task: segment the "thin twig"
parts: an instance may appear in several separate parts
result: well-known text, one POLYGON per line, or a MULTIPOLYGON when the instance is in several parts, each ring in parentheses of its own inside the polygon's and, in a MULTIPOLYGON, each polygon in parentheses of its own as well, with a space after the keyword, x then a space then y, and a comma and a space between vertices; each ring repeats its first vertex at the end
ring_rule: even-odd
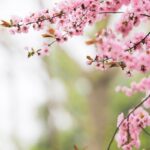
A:
POLYGON ((142 128, 142 129, 144 132, 145 133, 149 136, 150 136, 150 131, 149 133, 146 129, 142 128))
POLYGON ((145 42, 146 38, 150 35, 150 32, 148 32, 144 38, 138 42, 136 43, 131 47, 125 50, 126 51, 130 51, 135 48, 140 44, 145 42))
POLYGON ((101 11, 103 12, 99 12, 99 14, 120 14, 125 12, 117 12, 109 11, 111 12, 107 11, 109 12, 105 12, 101 11))
POLYGON ((150 15, 145 14, 141 14, 141 15, 146 17, 150 17, 150 15))

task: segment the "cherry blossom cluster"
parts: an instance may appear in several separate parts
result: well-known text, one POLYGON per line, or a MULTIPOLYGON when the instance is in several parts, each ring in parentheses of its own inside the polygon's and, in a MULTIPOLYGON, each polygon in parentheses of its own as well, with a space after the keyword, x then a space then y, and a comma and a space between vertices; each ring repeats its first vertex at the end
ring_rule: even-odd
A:
MULTIPOLYGON (((118 116, 118 120, 117 127, 118 131, 116 135, 116 140, 118 144, 118 147, 123 149, 124 150, 131 150, 134 148, 139 149, 140 147, 140 134, 143 130, 144 131, 149 134, 145 129, 146 127, 150 126, 150 116, 148 112, 142 107, 142 105, 146 108, 150 108, 150 95, 148 95, 145 99, 132 110, 131 110, 127 116, 125 118, 123 113, 118 116)), ((133 82, 132 81, 130 89, 124 86, 122 87, 118 86, 116 89, 117 92, 121 91, 125 93, 127 96, 131 96, 133 93, 140 92, 149 93, 150 89, 150 78, 143 78, 140 82, 140 83, 133 82)))
POLYGON ((126 3, 130 1, 128 0, 115 0, 109 1, 111 0, 102 1, 102 2, 98 0, 83 0, 85 1, 79 0, 76 1, 72 0, 67 0, 58 4, 51 10, 45 9, 32 14, 24 18, 17 17, 15 16, 11 18, 10 22, 9 27, 11 27, 11 32, 14 33, 19 33, 24 32, 22 33, 27 33, 30 27, 32 27, 36 30, 40 30, 44 28, 47 22, 51 24, 55 24, 56 26, 56 31, 62 36, 64 32, 67 33, 72 36, 73 35, 81 35, 86 25, 94 23, 98 20, 103 18, 107 14, 104 12, 114 12, 118 10, 124 4, 128 4, 126 3))
POLYGON ((125 118, 123 113, 122 113, 118 116, 118 120, 117 125, 119 129, 118 133, 116 135, 116 140, 118 144, 118 147, 123 149, 124 150, 132 150, 134 148, 139 149, 140 147, 140 134, 143 130, 145 128, 149 126, 150 126, 150 117, 149 113, 144 109, 145 108, 139 107, 131 113, 126 117, 125 118))
MULTIPOLYGON (((11 18, 9 22, 5 21, 2 21, 2 25, 6 27, 9 27, 12 34, 19 33, 28 33, 30 28, 32 28, 37 31, 42 30, 46 28, 48 24, 54 24, 55 28, 55 34, 52 36, 47 36, 49 37, 55 39, 51 42, 54 43, 54 41, 59 42, 63 42, 69 40, 67 39, 71 37, 74 35, 82 35, 84 30, 85 26, 90 25, 102 19, 110 14, 115 12, 120 9, 123 5, 128 5, 130 2, 130 0, 108 0, 104 1, 96 0, 75 0, 77 1, 71 0, 65 0, 55 5, 53 9, 52 10, 46 9, 33 13, 28 16, 24 18, 17 17, 15 16, 11 18)), ((41 54, 44 50, 40 48, 40 49, 37 50, 31 49, 30 54, 27 56, 31 56, 37 53, 37 54, 41 54)), ((50 46, 52 45, 50 44, 46 44, 50 46)))
POLYGON ((96 38, 86 42, 88 43, 86 44, 96 44, 97 50, 97 55, 93 58, 88 57, 88 64, 95 64, 98 69, 102 70, 106 70, 113 67, 120 67, 127 72, 127 74, 131 75, 131 72, 136 71, 143 73, 150 71, 150 37, 149 35, 150 33, 146 34, 142 33, 137 33, 133 38, 129 39, 118 38, 116 34, 112 30, 108 29, 97 34, 96 38))
MULTIPOLYGON (((130 96, 134 94, 134 93, 141 92, 146 94, 150 92, 150 78, 144 78, 139 82, 140 83, 132 82, 130 87, 122 86, 118 86, 116 89, 117 92, 122 92, 126 94, 128 96, 130 96)), ((144 105, 146 108, 150 108, 150 97, 144 104, 144 105)))
POLYGON ((147 0, 132 0, 131 3, 132 7, 127 10, 121 17, 120 21, 117 23, 116 27, 116 31, 121 33, 124 35, 122 36, 127 36, 132 29, 137 26, 142 22, 140 21, 145 21, 149 20, 150 10, 150 2, 147 0))
POLYGON ((126 94, 128 96, 130 96, 134 94, 135 93, 140 92, 144 93, 147 92, 147 94, 150 90, 150 78, 143 78, 139 83, 133 82, 131 83, 131 87, 130 88, 125 86, 118 86, 116 89, 117 92, 122 92, 126 94))
MULTIPOLYGON (((122 13, 121 18, 117 24, 116 25, 116 31, 122 33, 123 36, 128 35, 128 34, 133 28, 133 27, 138 25, 141 21, 142 20, 148 20, 150 16, 150 11, 149 13, 150 7, 150 2, 147 0, 140 0, 142 1, 134 0, 108 0, 104 1, 96 0, 75 0, 77 1, 71 0, 65 0, 55 5, 52 10, 46 9, 42 10, 31 14, 28 16, 24 18, 17 17, 15 16, 11 18, 9 22, 5 21, 2 21, 2 25, 6 27, 9 27, 12 34, 19 33, 28 33, 30 28, 32 28, 37 31, 42 30, 46 28, 48 24, 54 24, 55 28, 55 34, 51 35, 45 37, 52 38, 53 38, 53 40, 50 44, 47 44, 49 48, 52 44, 51 43, 58 42, 63 42, 69 40, 67 39, 71 37, 74 35, 82 35, 85 27, 94 23, 101 20, 109 14, 116 13, 122 13), (132 7, 126 7, 126 11, 124 12, 117 12, 123 6, 128 6, 128 5, 132 7)), ((44 49, 40 48, 36 50, 32 48, 29 52, 28 56, 31 56, 35 54, 44 54, 45 56, 45 46, 44 49)), ((46 55, 48 53, 47 49, 46 51, 46 55)), ((143 65, 143 70, 145 69, 143 65)), ((118 51, 120 50, 119 48, 118 51)))

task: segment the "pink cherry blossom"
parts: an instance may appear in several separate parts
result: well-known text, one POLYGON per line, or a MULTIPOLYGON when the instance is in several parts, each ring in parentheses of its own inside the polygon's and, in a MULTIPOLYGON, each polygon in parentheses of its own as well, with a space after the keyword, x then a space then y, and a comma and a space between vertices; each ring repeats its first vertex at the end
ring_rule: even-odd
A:
POLYGON ((123 149, 124 150, 132 150, 134 148, 139 149, 140 145, 140 137, 139 139, 140 133, 141 133, 143 128, 145 128, 150 125, 150 116, 146 110, 144 110, 141 106, 133 111, 133 113, 129 114, 127 118, 124 117, 123 114, 120 114, 118 117, 118 121, 117 125, 119 129, 119 130, 116 136, 116 140, 118 144, 118 147, 123 149))
MULTIPOLYGON (((115 25, 97 32, 95 36, 90 40, 86 42, 89 45, 94 44, 96 48, 96 55, 92 58, 89 56, 87 56, 87 64, 95 66, 98 70, 102 71, 111 69, 115 67, 119 68, 127 74, 130 78, 135 72, 143 75, 150 72, 150 32, 132 32, 135 28, 139 29, 138 28, 141 23, 149 23, 150 17, 150 0, 64 0, 59 3, 55 4, 52 9, 44 9, 30 14, 22 18, 14 16, 8 21, 1 20, 1 25, 10 29, 10 33, 14 34, 21 33, 27 33, 32 29, 36 31, 46 30, 46 33, 42 34, 42 38, 48 38, 49 42, 48 44, 43 44, 42 47, 37 49, 33 48, 26 48, 29 57, 36 55, 40 56, 44 56, 49 54, 50 48, 54 43, 62 43, 67 41, 74 36, 84 35, 84 28, 104 19, 109 16, 114 15, 119 15, 119 18, 115 24, 115 25), (54 29, 47 29, 47 27, 53 25, 54 29)), ((150 116, 146 109, 150 108, 150 77, 141 79, 140 83, 132 82, 130 87, 124 86, 118 86, 116 89, 117 92, 122 92, 131 97, 134 93, 141 92, 148 96, 130 111, 127 116, 122 113, 118 116, 117 127, 115 134, 110 142, 107 150, 110 150, 111 145, 115 136, 119 148, 121 148, 124 150, 133 150, 133 148, 140 149, 140 135, 143 130, 150 125, 150 116)))

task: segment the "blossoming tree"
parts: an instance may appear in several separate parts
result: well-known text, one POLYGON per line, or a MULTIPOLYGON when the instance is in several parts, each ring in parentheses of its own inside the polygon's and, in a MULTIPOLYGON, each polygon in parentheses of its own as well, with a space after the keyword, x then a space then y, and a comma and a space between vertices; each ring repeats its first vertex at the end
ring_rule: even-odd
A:
MULTIPOLYGON (((37 31, 47 29, 47 31, 42 34, 43 38, 49 38, 49 43, 44 43, 42 47, 37 49, 33 48, 25 48, 28 52, 28 57, 35 55, 43 56, 49 53, 49 48, 55 43, 62 43, 66 41, 73 36, 82 35, 86 26, 94 24, 97 21, 103 20, 103 19, 111 14, 120 14, 120 19, 116 23, 114 27, 103 30, 98 32, 95 37, 85 42, 89 45, 94 44, 97 50, 97 53, 95 57, 87 56, 87 64, 97 66, 95 67, 102 71, 107 70, 114 67, 118 67, 122 69, 128 76, 131 76, 133 72, 137 72, 141 74, 146 73, 150 71, 150 32, 137 32, 134 34, 130 34, 135 27, 138 28, 140 24, 144 22, 147 23, 150 19, 150 0, 79 0, 64 0, 54 6, 51 10, 47 9, 43 10, 33 13, 28 16, 24 18, 17 17, 13 17, 8 21, 1 20, 1 25, 10 29, 11 34, 22 33, 28 33, 31 28, 37 31), (48 24, 53 24, 53 28, 48 29, 48 24)), ((117 140, 118 148, 122 148, 124 150, 132 150, 133 148, 140 149, 140 133, 143 131, 149 134, 145 128, 150 126, 150 115, 147 110, 150 106, 150 77, 144 78, 138 83, 133 82, 130 87, 117 87, 116 91, 124 92, 128 96, 130 96, 136 92, 141 92, 145 93, 145 97, 142 101, 129 111, 126 117, 122 112, 118 117, 118 120, 116 129, 109 143, 108 142, 107 150, 111 150, 112 141, 117 140)))

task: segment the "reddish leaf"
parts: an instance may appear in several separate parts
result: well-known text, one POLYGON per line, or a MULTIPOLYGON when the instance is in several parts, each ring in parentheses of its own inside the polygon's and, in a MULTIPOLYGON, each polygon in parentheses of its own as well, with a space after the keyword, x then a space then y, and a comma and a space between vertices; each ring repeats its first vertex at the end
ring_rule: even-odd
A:
POLYGON ((48 34, 49 32, 52 36, 53 35, 55 34, 55 30, 52 28, 51 27, 48 31, 48 34))
POLYGON ((0 25, 1 25, 5 27, 11 27, 11 23, 3 20, 2 19, 0 25))
POLYGON ((44 33, 46 34, 42 34, 42 37, 47 38, 51 37, 52 39, 53 35, 48 34, 44 33))
POLYGON ((89 56, 85 57, 89 60, 94 61, 92 60, 94 59, 89 56))
POLYGON ((96 43, 96 40, 94 39, 90 39, 92 40, 86 41, 87 46, 88 45, 91 45, 96 43))

